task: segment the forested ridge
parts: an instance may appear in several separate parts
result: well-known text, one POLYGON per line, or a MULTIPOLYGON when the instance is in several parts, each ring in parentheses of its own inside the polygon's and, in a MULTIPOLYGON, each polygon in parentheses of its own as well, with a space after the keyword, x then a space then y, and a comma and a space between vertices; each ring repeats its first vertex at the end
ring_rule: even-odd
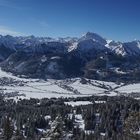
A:
POLYGON ((21 100, 19 99, 16 101, 12 99, 7 100, 1 96, 0 101, 0 140, 53 140, 139 140, 140 136, 140 101, 129 97, 122 96, 110 97, 106 96, 98 97, 94 96, 90 97, 68 98, 53 98, 49 99, 45 98, 40 100, 38 99, 31 99, 29 100, 25 99, 21 100), (78 103, 79 101, 84 103, 85 102, 91 102, 91 104, 75 106, 68 104, 72 102, 78 103))

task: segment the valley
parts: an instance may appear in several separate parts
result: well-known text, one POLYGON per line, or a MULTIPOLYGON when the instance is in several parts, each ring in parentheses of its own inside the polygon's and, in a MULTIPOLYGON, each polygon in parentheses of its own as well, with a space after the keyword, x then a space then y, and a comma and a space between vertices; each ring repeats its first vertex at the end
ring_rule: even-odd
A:
POLYGON ((56 39, 45 37, 36 37, 32 36, 24 37, 0 36, 0 140, 6 139, 7 140, 96 140, 120 140, 120 138, 124 140, 138 140, 140 136, 140 71, 140 63, 140 41, 136 40, 131 42, 117 42, 112 40, 108 40, 95 33, 87 33, 79 38, 61 38, 56 39))
POLYGON ((117 84, 113 82, 108 82, 95 80, 82 78, 74 78, 62 80, 58 80, 50 79, 46 80, 26 78, 22 78, 15 76, 14 77, 12 73, 3 72, 5 71, 0 70, 0 92, 8 96, 8 97, 11 96, 11 98, 18 99, 22 99, 27 98, 25 99, 36 98, 40 99, 45 98, 53 98, 53 97, 57 98, 64 97, 79 97, 90 96, 94 95, 97 96, 105 96, 103 95, 112 96, 120 96, 118 95, 133 96, 139 98, 140 85, 139 83, 133 84, 125 84, 123 83, 117 84), (132 94, 135 93, 134 95, 132 94))

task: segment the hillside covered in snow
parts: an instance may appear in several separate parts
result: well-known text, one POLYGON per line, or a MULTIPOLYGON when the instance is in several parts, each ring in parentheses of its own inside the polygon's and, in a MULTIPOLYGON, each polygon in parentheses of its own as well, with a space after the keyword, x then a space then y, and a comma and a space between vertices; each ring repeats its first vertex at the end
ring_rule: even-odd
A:
POLYGON ((140 85, 139 83, 135 84, 130 84, 109 82, 94 80, 83 78, 74 78, 62 80, 57 80, 51 79, 45 80, 37 79, 21 78, 17 76, 15 76, 10 73, 5 72, 1 70, 0 71, 0 91, 1 95, 5 96, 5 98, 10 99, 16 99, 14 100, 22 99, 27 98, 25 99, 35 98, 40 99, 44 98, 48 98, 73 97, 85 97, 94 95, 95 96, 106 96, 104 95, 111 96, 118 96, 123 95, 127 96, 132 94, 134 98, 139 98, 140 96, 139 92, 140 90, 140 85))

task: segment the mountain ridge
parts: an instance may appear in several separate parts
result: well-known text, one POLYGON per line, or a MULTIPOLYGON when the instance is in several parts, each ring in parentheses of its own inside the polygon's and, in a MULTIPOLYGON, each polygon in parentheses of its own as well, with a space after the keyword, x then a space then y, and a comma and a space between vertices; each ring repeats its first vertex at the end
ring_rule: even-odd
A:
POLYGON ((80 38, 61 38, 55 39, 48 37, 36 37, 32 36, 24 37, 13 37, 8 35, 6 36, 0 36, 0 57, 1 63, 0 65, 3 70, 12 72, 19 75, 26 75, 30 77, 36 78, 52 78, 61 79, 75 77, 87 77, 92 79, 115 80, 113 81, 119 80, 123 80, 129 81, 138 79, 134 74, 139 75, 139 71, 140 67, 139 63, 140 61, 140 41, 136 40, 135 41, 122 43, 123 42, 117 42, 112 40, 108 40, 95 33, 88 32, 80 38))

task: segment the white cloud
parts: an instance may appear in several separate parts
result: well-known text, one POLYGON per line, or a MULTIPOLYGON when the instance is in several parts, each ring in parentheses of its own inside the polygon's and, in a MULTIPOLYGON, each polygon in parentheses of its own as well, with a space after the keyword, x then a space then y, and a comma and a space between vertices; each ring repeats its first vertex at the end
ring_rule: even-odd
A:
POLYGON ((5 26, 1 26, 0 24, 0 34, 3 35, 8 35, 17 36, 24 35, 22 33, 15 31, 5 26))

